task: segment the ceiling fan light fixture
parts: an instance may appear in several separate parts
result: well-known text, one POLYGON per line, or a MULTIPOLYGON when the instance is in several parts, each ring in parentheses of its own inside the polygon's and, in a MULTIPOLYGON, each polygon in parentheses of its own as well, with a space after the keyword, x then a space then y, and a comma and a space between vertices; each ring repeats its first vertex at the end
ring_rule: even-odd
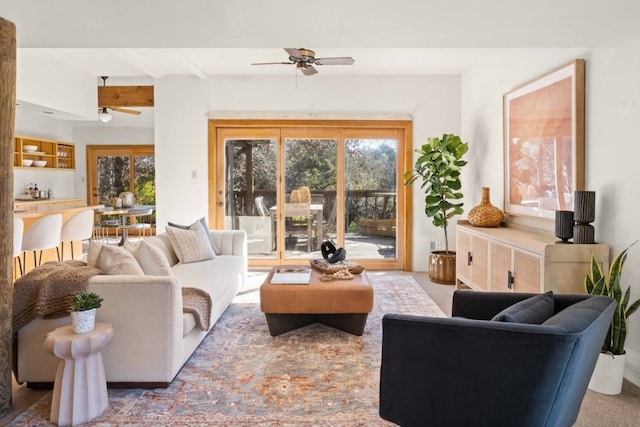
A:
POLYGON ((98 119, 103 122, 105 123, 109 122, 112 118, 112 114, 108 113, 106 106, 105 108, 104 106, 98 115, 98 119))

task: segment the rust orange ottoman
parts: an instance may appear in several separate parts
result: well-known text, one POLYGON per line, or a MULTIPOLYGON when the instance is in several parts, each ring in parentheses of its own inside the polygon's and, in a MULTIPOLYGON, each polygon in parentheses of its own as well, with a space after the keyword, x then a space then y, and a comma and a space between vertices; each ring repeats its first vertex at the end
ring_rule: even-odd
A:
POLYGON ((364 271, 359 274, 355 274, 353 280, 341 280, 325 282, 321 281, 321 273, 313 269, 309 284, 271 284, 271 279, 275 270, 274 268, 260 287, 260 299, 261 311, 265 313, 270 333, 274 336, 317 322, 360 336, 363 332, 368 314, 373 310, 373 290, 364 271))

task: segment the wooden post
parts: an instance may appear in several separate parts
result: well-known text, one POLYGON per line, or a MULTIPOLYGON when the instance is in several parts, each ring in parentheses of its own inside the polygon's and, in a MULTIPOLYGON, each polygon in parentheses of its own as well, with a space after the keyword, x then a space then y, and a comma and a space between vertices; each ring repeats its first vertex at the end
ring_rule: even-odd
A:
POLYGON ((16 92, 16 33, 15 24, 0 17, 0 235, 4 237, 0 241, 0 417, 6 415, 11 409, 12 385, 12 317, 13 287, 13 160, 16 92))

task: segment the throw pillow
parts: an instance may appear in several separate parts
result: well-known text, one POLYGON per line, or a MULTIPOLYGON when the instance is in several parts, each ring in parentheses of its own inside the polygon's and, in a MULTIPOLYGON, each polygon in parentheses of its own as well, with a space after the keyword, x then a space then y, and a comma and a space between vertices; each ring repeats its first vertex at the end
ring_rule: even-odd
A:
POLYGON ((208 232, 203 226, 200 221, 197 221, 186 230, 181 228, 169 226, 165 227, 168 234, 175 252, 178 258, 181 263, 191 263, 215 258, 215 253, 207 236, 208 232))
POLYGON ((554 305, 553 292, 550 291, 543 294, 537 295, 521 301, 510 306, 503 310, 491 319, 497 321, 533 324, 541 324, 554 315, 554 305))
POLYGON ((133 255, 146 275, 161 276, 171 276, 172 272, 171 267, 167 259, 162 250, 144 241, 143 240, 133 253, 133 255))
POLYGON ((91 240, 90 240, 87 252, 87 261, 86 261, 88 266, 95 266, 99 254, 102 248, 106 244, 91 240))
MULTIPOLYGON (((219 252, 213 240, 209 231, 209 228, 205 218, 201 217, 198 221, 199 221, 207 232, 207 236, 210 242, 212 248, 215 254, 218 256, 219 252)), ((173 223, 168 221, 168 225, 174 227, 186 230, 188 230, 193 224, 190 226, 173 223)))
POLYGON ((110 275, 116 275, 120 274, 127 275, 144 275, 144 272, 132 254, 124 248, 110 245, 104 245, 101 249, 96 261, 95 267, 103 271, 103 273, 110 275))

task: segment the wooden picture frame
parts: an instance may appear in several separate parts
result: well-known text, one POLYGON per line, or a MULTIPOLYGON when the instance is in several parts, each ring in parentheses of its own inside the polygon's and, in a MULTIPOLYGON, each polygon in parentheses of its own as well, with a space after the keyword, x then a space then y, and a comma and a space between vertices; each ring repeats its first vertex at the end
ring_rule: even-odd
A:
POLYGON ((516 89, 503 95, 505 191, 504 209, 507 214, 531 216, 545 218, 554 218, 555 210, 573 210, 574 191, 584 189, 584 125, 585 103, 584 59, 577 59, 572 62, 516 89))

